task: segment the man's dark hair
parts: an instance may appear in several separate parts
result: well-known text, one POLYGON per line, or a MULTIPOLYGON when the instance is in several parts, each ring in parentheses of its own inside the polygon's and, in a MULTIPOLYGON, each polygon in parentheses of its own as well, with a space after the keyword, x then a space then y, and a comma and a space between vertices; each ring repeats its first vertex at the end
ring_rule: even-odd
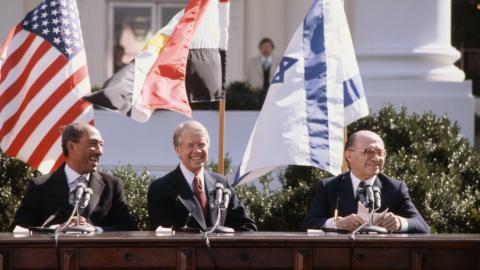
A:
POLYGON ((70 141, 77 143, 78 143, 83 134, 84 130, 84 128, 81 124, 77 123, 73 123, 65 127, 65 128, 62 133, 62 150, 64 157, 68 157, 69 152, 68 154, 67 142, 70 141))
POLYGON ((275 47, 273 42, 272 39, 265 37, 261 39, 258 45, 259 49, 264 43, 270 43, 272 47, 273 50, 275 47))

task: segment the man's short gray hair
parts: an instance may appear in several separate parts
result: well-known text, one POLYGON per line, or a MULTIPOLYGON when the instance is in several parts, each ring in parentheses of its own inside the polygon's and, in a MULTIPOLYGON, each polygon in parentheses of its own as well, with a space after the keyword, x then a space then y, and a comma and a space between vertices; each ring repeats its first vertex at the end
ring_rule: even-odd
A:
POLYGON ((179 124, 175 127, 173 137, 173 141, 174 147, 178 147, 180 144, 180 139, 184 132, 188 130, 192 130, 199 131, 205 136, 207 140, 207 144, 210 145, 210 139, 209 134, 207 130, 204 125, 203 126, 200 122, 193 120, 188 120, 179 124))

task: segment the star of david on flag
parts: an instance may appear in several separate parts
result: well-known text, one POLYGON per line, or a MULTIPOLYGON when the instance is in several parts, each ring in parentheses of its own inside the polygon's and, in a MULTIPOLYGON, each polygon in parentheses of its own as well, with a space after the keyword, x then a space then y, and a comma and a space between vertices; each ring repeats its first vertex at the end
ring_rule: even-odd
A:
POLYGON ((248 182, 280 166, 287 165, 296 165, 313 166, 327 171, 335 175, 340 173, 343 160, 343 129, 350 123, 368 114, 368 108, 364 91, 343 6, 343 0, 315 0, 308 12, 303 22, 294 34, 287 48, 281 63, 272 81, 265 101, 251 135, 241 163, 234 180, 234 185, 248 182))

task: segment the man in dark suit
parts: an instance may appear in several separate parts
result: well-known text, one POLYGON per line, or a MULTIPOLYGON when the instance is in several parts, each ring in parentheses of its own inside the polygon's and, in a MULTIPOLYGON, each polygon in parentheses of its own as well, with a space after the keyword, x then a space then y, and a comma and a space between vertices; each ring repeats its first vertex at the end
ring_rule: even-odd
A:
POLYGON ((387 213, 374 225, 386 228, 390 232, 429 233, 429 227, 421 216, 412 202, 405 182, 391 178, 380 172, 383 167, 386 154, 383 140, 374 132, 363 130, 353 134, 348 138, 345 149, 345 156, 351 171, 344 174, 319 181, 314 200, 302 226, 303 231, 309 228, 334 228, 353 231, 365 222, 357 213, 358 201, 360 196, 356 196, 364 184, 378 187, 380 191, 381 203, 379 213, 387 209, 387 213), (334 215, 335 209, 338 209, 338 217, 335 221, 334 215))
POLYGON ((225 177, 205 170, 203 166, 207 163, 210 140, 207 130, 201 123, 194 121, 187 121, 178 125, 174 131, 173 141, 176 153, 180 159, 180 163, 177 168, 155 181, 150 185, 147 198, 148 204, 148 209, 151 225, 154 230, 159 226, 166 227, 182 227, 186 226, 200 229, 206 231, 208 227, 213 226, 218 217, 217 212, 218 208, 214 205, 216 185, 220 184, 231 192, 228 208, 221 211, 220 218, 220 225, 230 227, 237 231, 257 231, 254 223, 248 216, 243 205, 238 199, 234 189, 230 187, 225 177))
MULTIPOLYGON (((92 189, 93 194, 87 206, 81 210, 80 224, 89 227, 97 232, 117 230, 134 230, 133 221, 129 213, 124 196, 124 189, 121 181, 113 176, 96 171, 99 160, 103 152, 103 140, 98 130, 91 125, 75 123, 66 127, 62 134, 62 150, 67 162, 51 174, 40 176, 30 181, 25 195, 15 215, 14 224, 23 227, 41 226, 52 214, 56 217, 45 225, 66 223, 74 207, 69 202, 69 194, 75 190, 80 181, 87 186, 92 189)), ((69 223, 64 225, 76 224, 76 216, 69 223)))

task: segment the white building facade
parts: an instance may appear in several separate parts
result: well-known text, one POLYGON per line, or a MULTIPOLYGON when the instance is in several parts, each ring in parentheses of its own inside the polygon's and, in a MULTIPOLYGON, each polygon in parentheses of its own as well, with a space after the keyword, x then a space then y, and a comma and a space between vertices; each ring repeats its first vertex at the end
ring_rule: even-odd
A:
MULTIPOLYGON (((451 46, 450 38, 451 28, 451 0, 345 0, 345 5, 368 101, 372 111, 376 111, 387 102, 398 108, 404 104, 410 112, 422 113, 430 110, 439 115, 447 114, 450 119, 458 122, 465 137, 473 143, 475 106, 470 82, 464 80, 464 72, 453 65, 460 57, 459 52, 451 46)), ((115 46, 122 42, 132 41, 135 45, 125 49, 124 56, 142 47, 142 42, 164 25, 187 1, 181 0, 77 0, 92 85, 99 86, 115 71, 116 55, 115 46), (129 27, 128 23, 133 23, 135 27, 129 27)), ((260 39, 267 36, 274 40, 276 47, 274 53, 281 56, 293 33, 300 23, 312 1, 308 0, 231 0, 229 51, 227 65, 227 81, 244 80, 244 65, 247 59, 257 55, 257 46, 260 39)), ((107 167, 130 164, 139 169, 145 168, 162 173, 178 163, 171 144, 171 133, 174 126, 184 118, 173 113, 156 113, 148 123, 142 124, 109 112, 96 112, 97 125, 104 135, 106 143, 103 165, 107 167)), ((234 165, 238 165, 256 118, 257 112, 228 112, 226 120, 225 151, 229 153, 234 165)), ((0 37, 2 41, 13 26, 20 21, 40 0, 0 0, 0 37)), ((195 112, 194 117, 205 123, 211 132, 212 140, 211 159, 216 160, 216 136, 218 128, 218 114, 214 112, 195 112)))

